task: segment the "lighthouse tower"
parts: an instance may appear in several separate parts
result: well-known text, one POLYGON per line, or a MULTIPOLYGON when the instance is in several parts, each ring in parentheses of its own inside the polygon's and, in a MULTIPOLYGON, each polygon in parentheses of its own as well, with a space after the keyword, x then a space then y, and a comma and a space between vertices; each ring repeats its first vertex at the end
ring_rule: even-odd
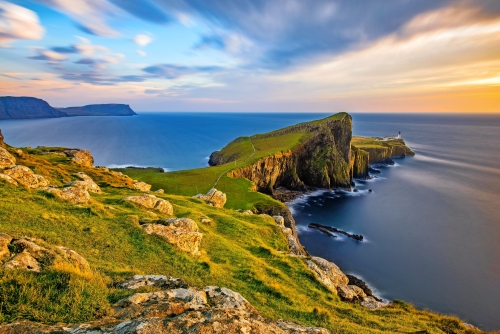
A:
POLYGON ((401 139, 402 138, 401 133, 399 130, 397 137, 399 139, 401 139))

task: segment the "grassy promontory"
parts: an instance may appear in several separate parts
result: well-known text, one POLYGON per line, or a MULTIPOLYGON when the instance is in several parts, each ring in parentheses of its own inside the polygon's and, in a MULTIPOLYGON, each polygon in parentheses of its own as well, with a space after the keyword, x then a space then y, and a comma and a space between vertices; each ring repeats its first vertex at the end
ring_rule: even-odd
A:
MULTIPOLYGON (((72 163, 69 158, 56 154, 48 154, 62 149, 22 149, 22 154, 10 146, 6 149, 17 157, 17 165, 24 165, 48 179, 52 185, 61 185, 74 179, 72 173, 83 172, 100 185, 103 194, 92 194, 90 203, 77 205, 67 203, 42 190, 29 190, 19 186, 14 187, 0 179, 0 232, 16 237, 31 237, 41 240, 48 247, 61 245, 75 250, 90 262, 91 272, 83 272, 62 266, 53 266, 40 273, 0 268, 0 324, 24 319, 47 323, 78 323, 109 315, 111 303, 132 293, 116 287, 115 283, 134 274, 160 274, 183 278, 192 286, 201 287, 212 285, 227 287, 240 293, 267 318, 291 320, 303 324, 325 327, 333 333, 458 333, 475 332, 466 328, 459 319, 416 309, 406 302, 397 301, 382 309, 370 311, 356 304, 341 302, 337 296, 317 281, 300 258, 287 255, 288 244, 281 231, 271 218, 258 215, 244 215, 232 209, 250 209, 268 205, 283 205, 267 195, 252 191, 251 181, 223 176, 217 187, 228 194, 228 201, 225 208, 214 208, 190 197, 199 192, 207 192, 222 172, 226 171, 233 162, 215 167, 161 174, 155 170, 127 169, 122 172, 153 185, 153 190, 164 188, 165 194, 154 194, 172 203, 176 217, 187 217, 196 221, 203 236, 200 257, 194 257, 185 253, 158 237, 147 235, 139 224, 140 218, 168 217, 150 210, 144 210, 122 201, 123 197, 140 194, 137 190, 129 189, 120 175, 101 169, 86 167, 72 163), (211 223, 199 223, 201 216, 210 217, 211 223)), ((264 150, 257 140, 256 150, 264 150)), ((279 152, 270 147, 266 152, 279 152)))

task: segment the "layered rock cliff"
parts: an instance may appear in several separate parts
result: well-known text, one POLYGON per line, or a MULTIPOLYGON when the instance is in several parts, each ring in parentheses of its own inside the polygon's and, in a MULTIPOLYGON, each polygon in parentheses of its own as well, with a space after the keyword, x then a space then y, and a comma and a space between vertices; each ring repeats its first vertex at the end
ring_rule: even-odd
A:
POLYGON ((126 104, 97 104, 93 105, 89 105, 78 107, 57 108, 61 111, 71 116, 129 116, 138 115, 126 104))
MULTIPOLYGON (((351 183, 351 152, 350 145, 352 134, 352 117, 346 113, 341 113, 316 122, 303 123, 267 134, 254 136, 258 139, 277 137, 293 133, 303 133, 301 143, 289 150, 279 152, 266 156, 251 164, 234 170, 228 174, 232 177, 244 177, 254 182, 256 191, 272 194, 274 189, 281 186, 291 189, 303 190, 308 187, 329 188, 349 188, 351 183)), ((212 155, 212 163, 217 165, 224 162, 228 159, 215 152, 212 155)))
POLYGON ((42 118, 46 118, 67 117, 67 114, 51 107, 46 101, 31 97, 16 97, 7 96, 3 97, 0 97, 0 119, 19 119, 42 118))
POLYGON ((403 139, 380 139, 356 137, 351 144, 352 154, 353 160, 352 177, 357 178, 367 177, 370 164, 385 162, 391 162, 391 159, 398 158, 402 158, 406 156, 415 156, 414 152, 407 146, 403 139))

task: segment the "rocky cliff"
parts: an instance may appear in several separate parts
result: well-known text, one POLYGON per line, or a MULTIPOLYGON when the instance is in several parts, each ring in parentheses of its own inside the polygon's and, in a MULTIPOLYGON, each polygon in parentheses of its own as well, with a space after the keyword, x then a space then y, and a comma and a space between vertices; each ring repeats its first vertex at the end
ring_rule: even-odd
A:
POLYGON ((407 146, 403 139, 379 139, 373 138, 355 137, 352 142, 351 145, 353 161, 352 176, 355 178, 360 178, 367 177, 370 164, 379 163, 392 163, 390 159, 398 158, 402 158, 406 156, 415 156, 414 152, 407 146))
POLYGON ((61 111, 71 116, 129 116, 138 115, 126 104, 97 104, 93 105, 89 105, 78 107, 57 108, 61 111))
MULTIPOLYGON (((349 188, 351 183, 351 150, 350 145, 352 134, 352 117, 346 113, 340 113, 319 121, 304 123, 263 135, 252 136, 252 140, 266 138, 275 139, 293 133, 302 133, 301 141, 298 145, 288 150, 279 152, 263 157, 255 162, 243 167, 235 169, 228 174, 232 177, 245 177, 253 182, 257 191, 272 194, 275 188, 284 187, 291 189, 303 190, 308 187, 329 188, 349 188)), ((214 152, 211 157, 212 164, 219 164, 227 162, 228 156, 224 156, 220 153, 214 152)))
POLYGON ((31 97, 16 97, 6 96, 4 97, 0 97, 0 119, 18 119, 41 118, 47 118, 66 117, 68 114, 51 107, 46 101, 31 97))

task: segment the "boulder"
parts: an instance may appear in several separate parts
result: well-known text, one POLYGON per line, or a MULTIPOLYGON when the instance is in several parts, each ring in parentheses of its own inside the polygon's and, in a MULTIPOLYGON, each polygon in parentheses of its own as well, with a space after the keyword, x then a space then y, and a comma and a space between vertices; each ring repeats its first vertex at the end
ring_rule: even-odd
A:
POLYGON ((86 190, 71 186, 60 189, 56 188, 50 188, 46 191, 52 194, 58 198, 73 204, 87 204, 90 200, 90 195, 86 190))
POLYGON ((50 183, 44 176, 40 175, 34 174, 37 179, 38 183, 38 187, 41 188, 49 187, 50 183))
POLYGON ((12 168, 4 170, 3 174, 9 176, 20 184, 29 189, 36 189, 41 186, 45 186, 49 183, 43 176, 37 175, 29 168, 25 166, 17 165, 12 168))
POLYGON ((78 181, 73 181, 66 184, 66 186, 70 186, 79 188, 85 190, 90 193, 95 193, 99 194, 102 193, 102 192, 99 186, 88 176, 84 173, 83 172, 80 172, 73 174, 75 176, 81 179, 78 181))
POLYGON ((3 265, 3 268, 8 269, 19 269, 36 272, 40 272, 42 268, 41 264, 29 253, 25 251, 20 253, 16 255, 11 259, 3 265))
POLYGON ((354 285, 341 285, 337 286, 337 292, 340 298, 345 301, 357 301, 362 300, 367 297, 365 293, 364 293, 362 289, 354 285))
POLYGON ((13 238, 10 236, 6 234, 2 233, 0 233, 0 262, 4 260, 5 259, 10 257, 10 252, 9 247, 8 247, 11 242, 13 238))
POLYGON ((142 225, 147 234, 154 234, 162 237, 172 244, 176 246, 180 249, 193 255, 200 255, 199 249, 203 234, 198 232, 198 226, 192 219, 186 218, 172 218, 168 219, 158 220, 155 223, 142 225))
POLYGON ((135 290, 144 287, 155 287, 165 289, 169 289, 186 288, 188 287, 186 283, 183 279, 179 278, 173 278, 168 276, 160 275, 136 275, 132 277, 117 284, 117 287, 130 290, 135 290))
POLYGON ((154 334, 212 333, 307 334, 328 334, 328 330, 321 328, 304 326, 288 321, 265 319, 238 293, 222 287, 209 286, 203 289, 193 288, 179 288, 147 293, 137 293, 119 301, 113 305, 113 311, 111 316, 88 323, 72 325, 48 325, 26 321, 17 322, 0 326, 0 333, 59 333, 88 334, 121 333, 154 334))
POLYGON ((226 195, 226 194, 212 187, 206 195, 202 194, 198 194, 193 197, 204 201, 206 204, 219 208, 225 207, 224 206, 227 200, 226 195))
POLYGON ((90 266, 86 259, 84 258, 76 252, 68 248, 62 246, 58 246, 55 248, 59 251, 59 255, 67 262, 71 263, 76 267, 83 271, 90 270, 90 266))
POLYGON ((2 173, 0 173, 0 179, 3 180, 8 183, 14 186, 17 186, 18 184, 18 182, 16 181, 11 177, 2 173))
POLYGON ((381 308, 387 306, 388 304, 377 300, 372 296, 368 296, 363 299, 360 304, 364 307, 372 310, 381 308))
POLYGON ((349 281, 347 277, 340 269, 340 268, 333 263, 326 260, 322 258, 316 257, 312 257, 306 261, 308 268, 313 271, 318 280, 334 292, 337 292, 337 287, 342 286, 347 286, 349 281))
POLYGON ((147 209, 153 209, 165 214, 169 215, 173 215, 173 208, 171 204, 167 201, 150 194, 145 194, 141 196, 130 196, 123 199, 123 201, 133 203, 147 209))
POLYGON ((272 218, 275 220, 276 224, 283 228, 284 226, 284 217, 280 216, 273 216, 272 218))
POLYGON ((45 264, 51 264, 56 257, 56 253, 53 251, 41 246, 36 243, 34 239, 27 239, 24 238, 13 241, 11 244, 18 254, 19 253, 23 252, 27 253, 39 262, 45 264))
POLYGON ((164 190, 163 189, 159 189, 153 192, 161 194, 165 193, 164 192, 164 190))
POLYGON ((144 182, 135 181, 133 184, 132 188, 140 191, 143 192, 149 192, 152 186, 151 185, 144 182))
POLYGON ((244 210, 240 213, 248 215, 253 215, 254 214, 253 211, 249 210, 244 210))
POLYGON ((11 168, 15 166, 16 162, 16 160, 14 156, 7 151, 4 147, 0 146, 0 169, 9 168, 11 168))
POLYGON ((71 157, 71 161, 80 165, 87 167, 93 168, 94 160, 91 154, 88 150, 78 149, 68 149, 70 150, 65 150, 64 153, 67 157, 71 157))

